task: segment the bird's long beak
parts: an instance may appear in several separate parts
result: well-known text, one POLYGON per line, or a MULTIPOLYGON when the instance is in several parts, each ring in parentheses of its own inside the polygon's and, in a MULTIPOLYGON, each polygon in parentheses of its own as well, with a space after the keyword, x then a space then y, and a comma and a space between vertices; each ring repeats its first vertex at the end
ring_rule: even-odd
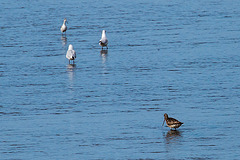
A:
POLYGON ((162 126, 164 125, 165 119, 164 120, 162 126))

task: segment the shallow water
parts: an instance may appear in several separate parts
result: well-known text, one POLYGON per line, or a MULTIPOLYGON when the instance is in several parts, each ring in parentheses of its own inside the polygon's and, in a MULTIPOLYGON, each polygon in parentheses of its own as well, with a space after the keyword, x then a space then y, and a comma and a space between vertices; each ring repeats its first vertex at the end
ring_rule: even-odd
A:
POLYGON ((240 36, 240 3, 236 1, 219 1, 215 0, 193 1, 132 1, 124 0, 116 2, 106 1, 44 1, 1 1, 0 19, 1 23, 0 85, 0 128, 0 159, 142 159, 240 159, 239 125, 240 83, 239 79, 240 59, 239 50, 240 36), (166 126, 162 126, 164 112, 185 123, 176 131, 172 131, 166 126), (77 54, 75 65, 69 65, 65 55, 69 44, 73 44, 77 54), (109 42, 109 51, 102 51, 98 44, 102 29, 106 29, 109 42), (68 30, 66 36, 60 34, 60 28, 65 17, 68 21, 68 30))

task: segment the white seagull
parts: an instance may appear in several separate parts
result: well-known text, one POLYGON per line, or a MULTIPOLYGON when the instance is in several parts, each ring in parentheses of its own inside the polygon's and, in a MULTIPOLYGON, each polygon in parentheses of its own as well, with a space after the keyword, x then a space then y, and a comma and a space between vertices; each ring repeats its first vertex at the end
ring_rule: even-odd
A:
POLYGON ((67 25, 66 27, 67 19, 65 18, 62 25, 60 31, 61 29, 62 35, 64 31, 66 35, 67 25))
POLYGON ((104 46, 106 46, 108 50, 107 44, 108 46, 108 40, 106 36, 106 32, 104 29, 102 32, 102 36, 99 42, 99 45, 102 46, 102 50, 104 46))
POLYGON ((68 50, 66 54, 66 58, 69 59, 69 65, 71 60, 72 60, 74 65, 74 61, 76 58, 76 53, 74 49, 73 50, 73 45, 70 44, 68 48, 68 50))

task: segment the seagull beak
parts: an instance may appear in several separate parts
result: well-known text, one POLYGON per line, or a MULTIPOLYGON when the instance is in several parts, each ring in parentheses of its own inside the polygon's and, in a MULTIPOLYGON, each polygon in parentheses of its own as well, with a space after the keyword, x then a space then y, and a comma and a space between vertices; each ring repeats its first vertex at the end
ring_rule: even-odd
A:
POLYGON ((165 119, 164 120, 162 126, 164 125, 165 119))

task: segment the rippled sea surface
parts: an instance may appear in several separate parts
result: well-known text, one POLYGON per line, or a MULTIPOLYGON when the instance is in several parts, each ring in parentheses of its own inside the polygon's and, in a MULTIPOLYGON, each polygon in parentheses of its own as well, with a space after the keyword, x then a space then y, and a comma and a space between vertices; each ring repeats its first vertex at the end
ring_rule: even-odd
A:
POLYGON ((190 1, 181 0, 173 1, 159 0, 146 1, 148 0, 134 1, 129 0, 113 1, 107 0, 99 1, 87 0, 57 1, 1 0, 0 5, 1 22, 0 71, 0 160, 53 159, 205 159, 240 159, 240 128, 240 29, 240 2, 236 0, 216 0, 190 1), (166 125, 162 126, 164 112, 185 123, 176 131, 171 131, 166 125), (65 55, 69 44, 73 45, 77 53, 77 58, 74 65, 69 65, 65 55), (98 44, 103 28, 107 31, 107 36, 109 40, 109 49, 102 51, 98 44), (64 17, 68 20, 68 27, 67 34, 62 36, 60 30, 64 17))

